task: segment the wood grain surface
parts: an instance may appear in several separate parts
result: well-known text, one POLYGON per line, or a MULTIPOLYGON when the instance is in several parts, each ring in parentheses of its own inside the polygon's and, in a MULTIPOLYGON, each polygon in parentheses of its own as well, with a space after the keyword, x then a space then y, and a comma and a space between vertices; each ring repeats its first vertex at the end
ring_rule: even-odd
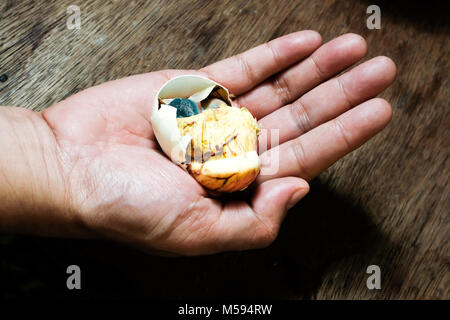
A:
POLYGON ((359 33, 367 39, 369 50, 366 60, 377 55, 388 55, 398 65, 398 77, 394 84, 381 95, 393 105, 394 117, 388 128, 364 146, 338 162, 312 182, 311 193, 291 211, 282 226, 278 239, 269 248, 244 252, 232 252, 203 257, 173 259, 149 256, 115 244, 95 241, 49 239, 4 235, 0 237, 0 290, 2 297, 26 296, 71 297, 263 297, 301 299, 450 299, 449 219, 450 203, 449 174, 450 127, 449 88, 449 31, 448 9, 427 1, 377 1, 382 13, 380 30, 369 30, 366 25, 368 1, 282 1, 278 0, 258 1, 243 0, 229 1, 25 1, 3 0, 0 4, 0 73, 7 76, 0 85, 0 105, 17 105, 36 110, 41 110, 85 88, 128 75, 166 68, 197 68, 245 50, 281 35, 301 29, 313 29, 321 32, 325 42, 346 32, 359 33), (65 289, 66 266, 77 263, 83 271, 83 290, 75 293, 65 289), (368 290, 366 269, 370 264, 381 267, 382 286, 381 290, 368 290), (66 27, 67 7, 73 3, 81 8, 81 29, 70 30, 66 27))

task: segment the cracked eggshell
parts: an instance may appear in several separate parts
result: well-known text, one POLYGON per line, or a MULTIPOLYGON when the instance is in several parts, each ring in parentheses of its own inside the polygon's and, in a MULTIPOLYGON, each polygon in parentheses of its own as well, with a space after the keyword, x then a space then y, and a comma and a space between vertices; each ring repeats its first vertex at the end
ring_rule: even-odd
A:
MULTIPOLYGON (((194 75, 185 75, 173 78, 164 84, 157 94, 154 101, 151 121, 155 135, 164 153, 173 161, 185 169, 201 184, 211 192, 232 192, 245 189, 256 177, 259 173, 261 164, 257 151, 257 137, 261 127, 247 109, 233 107, 228 90, 219 84, 205 77, 194 75), (229 117, 224 116, 222 127, 226 123, 235 123, 237 130, 244 130, 242 135, 236 143, 242 143, 247 151, 233 156, 217 159, 209 159, 202 161, 185 161, 193 155, 186 156, 187 148, 192 141, 194 148, 198 143, 198 133, 192 132, 193 136, 189 134, 190 130, 181 130, 178 125, 186 121, 201 121, 193 119, 202 119, 216 112, 209 109, 202 110, 200 102, 208 98, 215 89, 214 96, 224 101, 226 105, 219 108, 233 108, 227 111, 216 111, 223 115, 229 114, 229 117), (200 114, 194 116, 176 119, 177 108, 168 105, 174 98, 187 98, 197 103, 199 107, 200 114)), ((221 131, 219 126, 217 130, 221 131)))
POLYGON ((164 84, 155 97, 153 105, 151 121, 154 133, 163 151, 173 161, 178 164, 182 164, 185 161, 186 149, 192 139, 189 135, 181 136, 178 128, 176 114, 176 108, 169 105, 170 101, 175 97, 188 98, 197 103, 207 98, 212 91, 218 86, 220 90, 221 97, 231 106, 231 102, 228 90, 219 84, 205 77, 194 75, 183 75, 171 79, 164 84))

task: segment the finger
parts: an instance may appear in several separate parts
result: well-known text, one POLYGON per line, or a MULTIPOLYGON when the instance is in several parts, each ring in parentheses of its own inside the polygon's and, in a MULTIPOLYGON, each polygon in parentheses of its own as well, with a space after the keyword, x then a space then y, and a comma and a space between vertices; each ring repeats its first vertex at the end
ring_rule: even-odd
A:
POLYGON ((301 95, 325 80, 355 63, 365 56, 367 49, 366 41, 360 36, 355 34, 345 34, 323 45, 307 58, 265 82, 253 90, 239 97, 236 101, 239 105, 248 108, 258 119, 285 105, 295 100, 301 95))
POLYGON ((282 70, 313 52, 321 44, 321 37, 316 31, 305 30, 286 35, 227 59, 218 62, 199 70, 205 73, 212 79, 223 85, 229 89, 231 93, 238 95, 249 90, 272 75, 282 70))
POLYGON ((178 242, 176 246, 168 249, 171 251, 189 255, 210 254, 225 251, 265 247, 271 243, 276 237, 281 223, 288 209, 300 200, 309 190, 308 182, 293 176, 264 182, 257 187, 253 196, 251 206, 243 201, 228 201, 223 206, 219 201, 207 198, 203 198, 194 204, 188 213, 191 224, 186 233, 189 238, 178 242), (198 227, 199 225, 208 227, 198 227))
POLYGON ((306 180, 310 180, 343 156, 357 148, 385 127, 390 120, 392 115, 392 111, 389 103, 382 99, 377 98, 365 102, 334 119, 323 124, 303 135, 297 138, 284 143, 266 152, 261 155, 262 169, 261 173, 268 172, 267 168, 277 167, 279 170, 270 170, 271 174, 262 174, 258 177, 257 182, 261 183, 270 179, 288 176, 298 176, 306 180))
MULTIPOLYGON (((279 141, 270 141, 270 137, 264 129, 263 134, 267 135, 268 149, 277 145, 295 138, 321 124, 334 118, 353 107, 366 100, 374 97, 391 84, 395 77, 396 73, 396 68, 394 62, 390 59, 386 57, 376 57, 360 65, 338 77, 331 79, 310 91, 293 103, 285 106, 268 115, 260 120, 262 127, 269 130, 274 129, 279 129, 279 141)), ((266 141, 263 135, 261 141, 266 141)))

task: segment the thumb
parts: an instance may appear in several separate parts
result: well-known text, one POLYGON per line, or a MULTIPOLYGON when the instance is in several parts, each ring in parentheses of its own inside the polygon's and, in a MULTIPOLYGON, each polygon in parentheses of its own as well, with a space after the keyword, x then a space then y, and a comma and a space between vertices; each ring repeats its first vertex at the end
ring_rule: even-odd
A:
POLYGON ((185 242, 185 250, 181 250, 178 243, 178 249, 173 251, 191 255, 206 254, 229 250, 241 250, 268 246, 277 236, 280 225, 288 210, 291 207, 307 194, 309 186, 305 180, 295 177, 284 177, 263 182, 257 186, 251 199, 251 208, 246 201, 230 201, 222 203, 216 200, 205 198, 195 204, 192 212, 208 213, 198 218, 190 218, 198 224, 208 225, 208 228, 200 228, 200 235, 193 231, 189 232, 191 242, 185 242), (207 223, 198 223, 203 219, 207 219, 207 223))
POLYGON ((269 225, 275 226, 277 231, 287 212, 291 208, 309 192, 309 184, 303 179, 296 177, 285 177, 283 178, 273 179, 264 182, 258 186, 252 199, 252 206, 254 211, 263 222, 269 225))

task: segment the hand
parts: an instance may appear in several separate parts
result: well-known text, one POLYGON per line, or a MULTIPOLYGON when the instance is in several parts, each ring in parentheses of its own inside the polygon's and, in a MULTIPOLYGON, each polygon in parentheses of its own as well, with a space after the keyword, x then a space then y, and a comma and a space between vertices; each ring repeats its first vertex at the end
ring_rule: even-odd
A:
POLYGON ((133 76, 110 82, 85 90, 45 110, 42 115, 52 132, 58 159, 55 170, 64 182, 65 208, 88 230, 88 234, 120 241, 149 250, 194 255, 267 246, 274 240, 287 210, 300 200, 309 190, 308 181, 346 154, 355 149, 385 127, 391 118, 391 106, 383 99, 371 99, 393 82, 396 71, 394 63, 386 57, 374 58, 337 77, 332 77, 360 60, 366 54, 366 43, 360 36, 349 34, 337 38, 321 46, 321 37, 314 31, 300 31, 274 40, 231 58, 216 63, 197 71, 166 70, 133 76), (217 200, 208 197, 204 189, 187 173, 169 160, 160 150, 153 134, 150 121, 153 98, 160 87, 170 78, 178 75, 194 73, 208 77, 227 87, 236 97, 234 104, 248 108, 265 129, 279 129, 279 141, 270 141, 270 149, 260 155, 263 167, 269 165, 277 149, 280 155, 279 171, 270 175, 260 175, 244 199, 217 200))

